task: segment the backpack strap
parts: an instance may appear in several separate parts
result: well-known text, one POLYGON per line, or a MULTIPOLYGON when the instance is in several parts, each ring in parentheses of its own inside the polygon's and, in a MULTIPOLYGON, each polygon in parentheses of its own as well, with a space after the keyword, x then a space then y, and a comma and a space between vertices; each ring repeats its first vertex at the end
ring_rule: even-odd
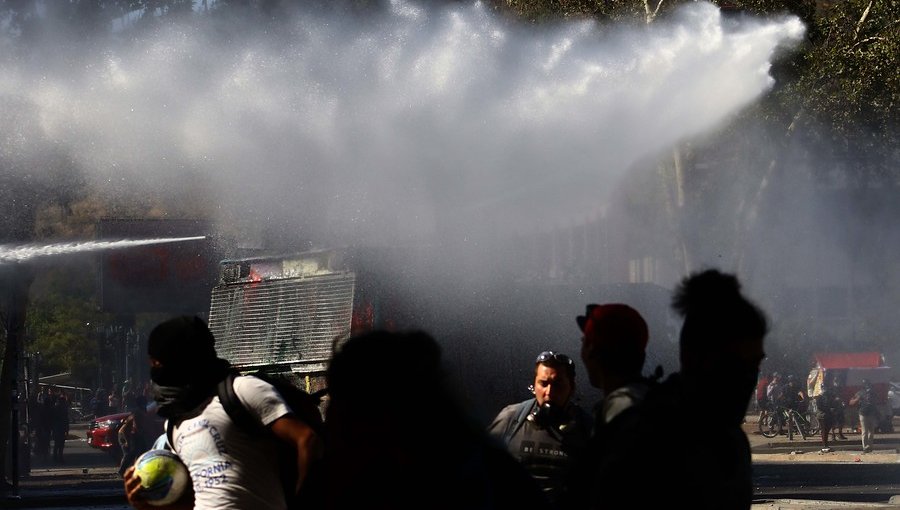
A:
MULTIPOLYGON (((230 372, 227 376, 218 383, 216 390, 218 396, 221 404, 229 417, 239 428, 249 434, 253 434, 266 431, 266 429, 246 408, 237 396, 233 385, 237 374, 230 372)), ((174 450, 174 433, 175 421, 169 418, 166 422, 166 434, 169 447, 174 450)))
POLYGON ((174 452, 174 441, 173 437, 175 424, 174 423, 174 419, 170 418, 166 420, 166 432, 167 444, 170 450, 174 452))
POLYGON ((508 445, 514 436, 525 422, 533 407, 534 403, 534 399, 529 399, 518 404, 518 407, 514 416, 513 420, 511 420, 503 436, 504 443, 508 445))
POLYGON ((231 420, 240 428, 249 434, 254 434, 265 430, 265 428, 246 408, 235 393, 233 384, 236 376, 234 373, 230 373, 217 385, 217 394, 221 404, 231 420))

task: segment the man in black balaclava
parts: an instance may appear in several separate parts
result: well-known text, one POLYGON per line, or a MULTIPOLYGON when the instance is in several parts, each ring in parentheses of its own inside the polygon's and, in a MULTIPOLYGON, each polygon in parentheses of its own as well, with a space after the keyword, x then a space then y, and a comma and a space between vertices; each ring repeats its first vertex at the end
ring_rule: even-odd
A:
MULTIPOLYGON (((321 456, 321 440, 310 426, 296 417, 279 392, 268 382, 254 376, 235 376, 231 387, 250 418, 268 433, 235 424, 218 398, 218 386, 233 370, 230 364, 216 355, 214 337, 201 318, 182 316, 160 323, 150 333, 148 347, 151 375, 158 404, 158 414, 166 418, 170 446, 186 465, 190 474, 193 488, 171 508, 191 508, 201 510, 285 509, 290 498, 300 489, 314 460, 321 456), (293 495, 283 488, 278 457, 287 447, 296 452, 296 481, 293 495)), ((133 507, 148 508, 140 493, 140 481, 131 467, 124 473, 126 496, 133 507)))
POLYGON ((150 373, 156 399, 159 406, 157 413, 164 418, 177 418, 191 412, 202 402, 215 393, 216 385, 227 376, 231 368, 228 362, 217 357, 214 346, 215 340, 205 323, 198 317, 181 316, 162 323, 151 331, 148 341, 148 353, 151 365, 150 373))

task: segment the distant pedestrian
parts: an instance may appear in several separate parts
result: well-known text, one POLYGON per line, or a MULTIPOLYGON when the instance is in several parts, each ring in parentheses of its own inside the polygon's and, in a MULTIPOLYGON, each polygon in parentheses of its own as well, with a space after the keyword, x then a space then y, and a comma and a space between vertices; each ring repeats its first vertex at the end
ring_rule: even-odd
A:
POLYGON ((819 419, 822 445, 822 452, 826 453, 832 451, 828 443, 829 437, 832 433, 833 429, 842 421, 839 416, 843 414, 843 404, 837 390, 836 383, 830 380, 827 376, 825 381, 823 381, 821 393, 816 397, 816 401, 817 418, 819 419))
POLYGON ((835 377, 833 381, 833 389, 835 396, 834 404, 837 406, 833 411, 832 436, 832 440, 846 440, 843 430, 846 424, 846 411, 847 403, 843 396, 844 392, 844 388, 839 377, 835 377))
POLYGON ((53 459, 54 463, 61 464, 65 462, 63 457, 66 439, 68 434, 70 425, 69 418, 69 402, 67 397, 64 392, 60 391, 53 400, 51 411, 51 433, 53 441, 53 459))
POLYGON ((108 403, 107 407, 108 409, 108 413, 119 413, 121 405, 121 401, 118 396, 117 392, 114 391, 109 394, 107 399, 108 403))
POLYGON ((109 414, 108 399, 109 396, 107 391, 102 388, 97 388, 90 402, 90 408, 95 418, 98 418, 109 414))
POLYGON ((872 451, 874 446, 875 429, 876 429, 880 420, 880 415, 876 402, 876 398, 873 386, 868 379, 863 379, 862 384, 862 389, 857 392, 850 400, 849 405, 857 407, 861 432, 861 440, 864 454, 872 451))
POLYGON ((757 411, 762 415, 763 412, 767 410, 769 402, 767 396, 767 389, 769 384, 773 378, 773 374, 761 374, 757 383, 755 398, 757 411))
POLYGON ((145 397, 139 395, 129 399, 126 407, 130 414, 122 422, 117 432, 119 444, 122 451, 122 457, 119 468, 119 474, 123 475, 127 468, 131 466, 139 456, 151 448, 154 442, 164 432, 162 421, 147 411, 147 402, 145 397))
POLYGON ((36 458, 42 461, 48 461, 50 456, 50 449, 52 429, 52 424, 53 392, 52 387, 43 387, 39 393, 34 408, 33 422, 35 431, 35 446, 34 451, 36 458))
POLYGON ((488 427, 488 431, 503 442, 509 451, 537 481, 553 506, 561 508, 567 506, 570 470, 586 447, 591 428, 591 417, 571 400, 575 390, 575 363, 568 355, 551 351, 545 351, 536 356, 533 382, 530 387, 534 397, 503 408, 488 427))
POLYGON ((796 411, 801 414, 805 411, 807 403, 806 395, 797 380, 793 374, 789 374, 786 379, 782 393, 780 405, 786 408, 796 411))

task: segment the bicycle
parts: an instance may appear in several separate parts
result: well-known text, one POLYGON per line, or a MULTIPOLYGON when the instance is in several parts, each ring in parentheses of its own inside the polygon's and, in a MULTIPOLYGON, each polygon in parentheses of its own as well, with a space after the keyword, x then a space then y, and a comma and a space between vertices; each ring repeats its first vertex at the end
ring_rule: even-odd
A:
POLYGON ((820 426, 817 416, 813 413, 808 413, 802 414, 796 409, 790 408, 787 410, 789 419, 788 436, 789 440, 793 440, 794 428, 802 439, 814 436, 819 432, 820 426))
POLYGON ((759 420, 758 428, 764 437, 771 438, 786 432, 790 441, 796 432, 803 439, 814 436, 820 431, 820 425, 817 416, 813 413, 802 414, 796 409, 779 406, 774 409, 764 409, 759 420))
POLYGON ((761 434, 767 438, 773 438, 783 433, 784 429, 784 425, 787 421, 787 415, 783 407, 779 407, 767 406, 761 410, 758 422, 758 427, 761 434))

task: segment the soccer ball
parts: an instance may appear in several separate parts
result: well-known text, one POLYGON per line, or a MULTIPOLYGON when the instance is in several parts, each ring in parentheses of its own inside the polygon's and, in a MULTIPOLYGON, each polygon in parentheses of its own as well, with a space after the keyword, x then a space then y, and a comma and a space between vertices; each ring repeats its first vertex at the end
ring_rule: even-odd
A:
POLYGON ((139 494, 150 504, 156 506, 168 505, 178 500, 184 492, 190 481, 190 476, 186 466, 177 455, 168 450, 160 449, 153 449, 142 454, 135 462, 135 474, 140 477, 141 487, 139 494))

